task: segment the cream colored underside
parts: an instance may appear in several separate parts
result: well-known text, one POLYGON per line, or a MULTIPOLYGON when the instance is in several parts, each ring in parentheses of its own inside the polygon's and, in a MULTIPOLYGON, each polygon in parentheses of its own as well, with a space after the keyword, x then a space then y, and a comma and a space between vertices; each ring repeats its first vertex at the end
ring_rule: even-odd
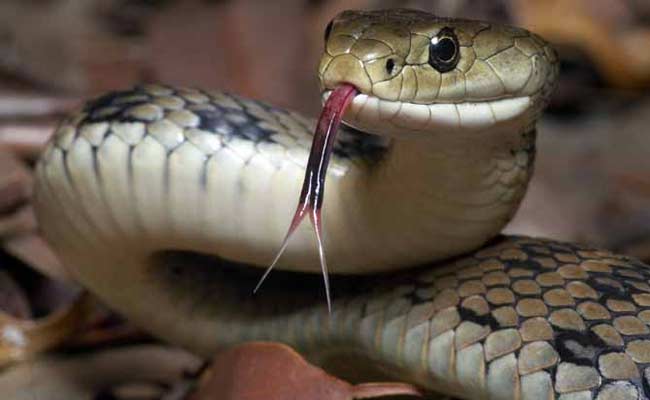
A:
MULTIPOLYGON (((275 166, 271 159, 281 157, 285 150, 253 154, 246 162, 237 155, 236 148, 224 146, 205 163, 205 155, 189 141, 167 155, 164 146, 147 136, 133 147, 113 135, 103 142, 97 152, 97 168, 102 179, 98 181, 94 171, 91 144, 81 135, 69 146, 65 160, 61 148, 50 148, 39 168, 39 177, 52 192, 44 190, 43 215, 58 216, 50 221, 64 237, 59 239, 71 243, 79 241, 120 243, 127 245, 135 241, 141 253, 163 248, 196 250, 264 267, 272 260, 279 247, 296 206, 304 171, 306 151, 275 166), (205 164, 204 187, 200 179, 205 164), (169 173, 169 187, 165 186, 165 175, 169 173), (62 213, 67 214, 67 219, 58 217, 62 213), (132 166, 128 161, 132 150, 132 166)), ((334 273, 370 272, 412 265, 458 254, 479 245, 497 232, 510 216, 524 189, 528 178, 526 154, 496 153, 491 147, 457 148, 407 141, 394 144, 387 157, 378 168, 369 169, 358 163, 342 162, 328 178, 323 212, 325 245, 330 266, 334 273)), ((284 269, 320 271, 314 235, 308 223, 304 223, 292 239, 280 265, 284 269)))
MULTIPOLYGON (((371 95, 359 94, 353 100, 345 115, 345 122, 364 132, 371 132, 382 135, 403 137, 406 133, 418 134, 424 136, 436 131, 443 131, 451 134, 455 132, 478 132, 493 128, 495 125, 520 118, 531 108, 531 100, 529 96, 497 99, 491 101, 447 103, 419 104, 397 101, 384 100, 371 95)), ((325 91, 322 96, 324 102, 329 96, 332 91, 325 91)))

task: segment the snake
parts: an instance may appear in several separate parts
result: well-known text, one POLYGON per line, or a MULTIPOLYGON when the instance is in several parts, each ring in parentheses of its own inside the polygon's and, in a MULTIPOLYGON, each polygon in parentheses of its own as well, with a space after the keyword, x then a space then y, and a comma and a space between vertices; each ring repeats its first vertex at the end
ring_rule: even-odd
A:
POLYGON ((322 199, 322 234, 332 279, 332 311, 322 299, 318 242, 306 225, 297 227, 276 268, 256 295, 250 292, 285 237, 308 160, 315 122, 301 114, 223 92, 148 83, 100 96, 63 120, 35 166, 35 208, 44 235, 76 279, 110 306, 156 336, 204 356, 238 343, 261 340, 287 343, 332 372, 343 363, 349 375, 385 376, 411 383, 430 393, 469 399, 650 399, 650 268, 636 259, 589 246, 499 233, 516 212, 532 175, 535 156, 536 124, 557 82, 558 54, 540 36, 518 27, 479 21, 436 17, 420 10, 343 11, 327 25, 318 73, 323 102, 344 86, 353 88, 338 135, 331 145, 327 193, 322 199))

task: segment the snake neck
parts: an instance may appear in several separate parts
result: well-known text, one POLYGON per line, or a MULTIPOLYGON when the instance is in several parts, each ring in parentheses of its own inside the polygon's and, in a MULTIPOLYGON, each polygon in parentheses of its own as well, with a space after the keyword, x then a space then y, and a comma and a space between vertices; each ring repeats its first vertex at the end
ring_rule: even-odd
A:
POLYGON ((515 213, 523 197, 532 171, 535 149, 535 127, 518 130, 503 127, 490 131, 471 133, 472 137, 440 134, 426 139, 393 139, 376 165, 363 169, 359 173, 350 175, 339 193, 347 198, 341 202, 348 210, 348 219, 354 211, 359 218, 354 225, 364 227, 360 240, 368 251, 363 256, 370 264, 381 264, 389 268, 398 265, 414 265, 455 256, 477 248, 498 234, 515 213))

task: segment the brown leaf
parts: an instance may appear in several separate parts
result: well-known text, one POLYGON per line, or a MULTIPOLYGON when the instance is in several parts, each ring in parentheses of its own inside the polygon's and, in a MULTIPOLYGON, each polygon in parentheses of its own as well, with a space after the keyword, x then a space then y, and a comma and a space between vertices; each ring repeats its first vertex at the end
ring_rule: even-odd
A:
POLYGON ((190 400, 283 400, 287 399, 302 400, 341 400, 364 399, 386 396, 408 395, 421 397, 421 393, 412 385, 401 383, 375 383, 352 385, 328 374, 321 369, 310 364, 295 351, 286 345, 275 343, 256 342, 238 346, 225 351, 216 356, 210 369, 204 376, 197 392, 190 400))

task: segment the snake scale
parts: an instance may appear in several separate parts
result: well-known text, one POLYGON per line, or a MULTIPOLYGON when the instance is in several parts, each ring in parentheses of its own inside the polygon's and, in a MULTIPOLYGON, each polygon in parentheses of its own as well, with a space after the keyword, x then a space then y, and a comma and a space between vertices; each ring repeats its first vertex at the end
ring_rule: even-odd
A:
POLYGON ((556 53, 540 37, 519 28, 482 22, 439 18, 417 10, 343 11, 327 28, 319 75, 324 99, 341 83, 354 85, 359 91, 344 115, 344 125, 334 146, 323 211, 325 246, 333 274, 333 309, 330 315, 320 293, 318 276, 319 266, 313 233, 303 227, 297 231, 280 263, 282 271, 274 271, 260 293, 251 297, 252 286, 278 250, 294 207, 307 159, 314 122, 295 113, 224 93, 149 84, 99 97, 62 123, 36 166, 36 209, 44 234, 79 281, 119 311, 156 335, 206 356, 221 347, 249 340, 275 340, 290 344, 320 364, 333 368, 340 359, 360 374, 377 373, 416 384, 429 391, 470 399, 646 399, 650 397, 650 268, 635 260, 591 247, 532 238, 498 236, 523 198, 535 158, 535 124, 554 86, 558 70, 556 53))

